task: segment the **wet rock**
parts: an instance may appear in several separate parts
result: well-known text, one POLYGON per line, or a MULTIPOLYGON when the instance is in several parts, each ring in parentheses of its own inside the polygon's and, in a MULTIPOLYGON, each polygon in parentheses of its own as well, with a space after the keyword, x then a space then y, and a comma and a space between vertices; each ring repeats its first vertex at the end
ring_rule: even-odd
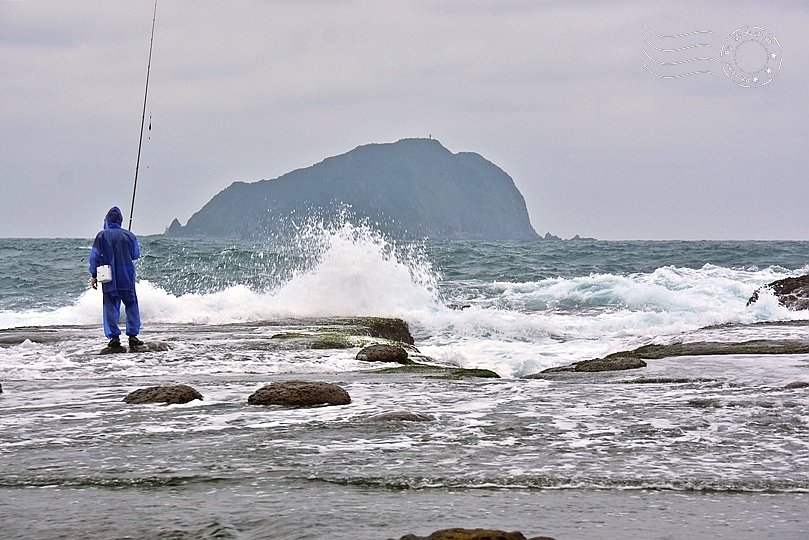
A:
POLYGON ((409 534, 401 537, 399 540, 554 540, 553 538, 544 536, 536 537, 528 539, 520 532, 508 532, 500 530, 490 529, 474 529, 452 528, 437 531, 427 536, 420 536, 409 534))
POLYGON ((803 276, 786 278, 774 281, 763 287, 756 290, 747 302, 748 306, 754 303, 758 300, 760 291, 764 288, 771 290, 781 304, 790 309, 795 310, 802 310, 809 309, 809 274, 803 276))
POLYGON ((754 339, 749 341, 733 342, 711 341, 698 341, 690 343, 673 343, 662 345, 655 344, 645 345, 636 349, 614 353, 601 358, 579 362, 566 366, 550 368, 540 372, 525 376, 526 379, 542 379, 544 374, 553 373, 610 371, 640 368, 647 364, 642 360, 653 360, 678 356, 706 356, 732 354, 809 354, 809 340, 787 339, 754 339))
POLYGON ((396 341, 411 345, 415 345, 415 340, 410 332, 408 324, 403 319, 380 317, 355 317, 353 318, 337 318, 317 320, 317 322, 323 323, 353 326, 364 329, 363 333, 373 337, 382 338, 392 341, 396 341))
POLYGON ((677 343, 666 345, 647 345, 628 352, 615 354, 647 359, 655 359, 671 357, 685 356, 737 355, 748 354, 802 354, 809 353, 809 341, 793 340, 750 340, 742 342, 705 342, 677 343))
POLYGON ((476 378, 501 378, 498 374, 492 370, 476 368, 455 368, 442 375, 431 376, 430 378, 453 379, 476 378))
POLYGON ((662 377, 639 377, 637 378, 620 381, 623 384, 691 384, 711 382, 715 382, 715 379, 701 378, 684 378, 662 377))
POLYGON ((2 385, 0 382, 0 394, 4 393, 3 392, 2 385))
POLYGON ((321 350, 336 349, 346 349, 354 347, 347 339, 334 338, 314 339, 310 345, 311 349, 321 350))
POLYGON ((374 336, 395 341, 399 341, 410 345, 414 345, 415 341, 409 330, 408 324, 404 320, 393 318, 368 318, 366 321, 374 336))
POLYGON ((541 378, 542 374, 552 373, 573 372, 595 372, 614 371, 634 369, 646 367, 647 363, 639 358, 627 356, 611 356, 603 358, 577 362, 568 366, 555 367, 544 370, 538 374, 527 375, 525 378, 541 378))
POLYGON ((322 405, 345 405, 351 402, 349 394, 341 387, 333 383, 313 381, 290 380, 274 382, 259 389, 248 397, 248 404, 255 405, 279 405, 293 407, 304 407, 322 405))
POLYGON ((721 400, 717 398, 695 398, 687 401, 687 405, 697 408, 719 408, 723 407, 721 400))
POLYGON ((127 348, 123 346, 116 346, 118 347, 112 346, 114 347, 107 346, 100 350, 98 354, 101 355, 114 354, 125 353, 127 352, 127 348))
POLYGON ((392 411, 373 415, 367 418, 368 421, 375 422, 387 422, 391 421, 400 422, 404 421, 419 422, 432 421, 436 418, 430 414, 418 413, 407 411, 392 411))
POLYGON ((646 366, 643 360, 687 356, 735 355, 796 354, 809 354, 809 340, 792 340, 752 340, 741 342, 701 342, 662 344, 653 344, 642 346, 633 350, 614 353, 603 358, 579 362, 566 366, 550 368, 538 373, 527 375, 523 378, 533 379, 544 378, 545 374, 573 372, 589 372, 631 369, 646 366))
POLYGON ((414 362, 406 364, 393 367, 386 367, 374 371, 374 373, 381 374, 412 374, 449 373, 453 369, 445 366, 439 366, 414 362))
POLYGON ((639 358, 618 356, 614 357, 590 360, 576 363, 574 366, 574 371, 579 372, 589 372, 612 371, 634 369, 646 367, 647 363, 639 358))
POLYGON ((123 400, 125 403, 132 404, 163 403, 168 404, 183 404, 197 399, 203 400, 202 395, 195 389, 187 385, 172 385, 168 386, 158 386, 145 388, 136 390, 127 395, 123 400))
POLYGON ((23 343, 27 340, 36 343, 56 343, 64 339, 64 335, 67 331, 62 328, 21 327, 17 328, 5 329, 0 330, 0 346, 7 345, 18 345, 23 343))
POLYGON ((408 364, 408 353, 404 348, 397 346, 376 344, 368 346, 360 350, 356 356, 357 360, 373 362, 390 362, 404 364, 408 364))
POLYGON ((160 341, 145 343, 141 345, 128 348, 130 353, 157 352, 161 352, 170 350, 170 346, 166 342, 160 341))
POLYGON ((337 348, 349 348, 376 341, 368 338, 376 338, 401 343, 406 349, 417 352, 414 346, 414 339, 406 322, 400 319, 377 317, 333 317, 323 318, 284 319, 263 322, 269 326, 284 326, 284 331, 272 335, 272 340, 282 340, 288 342, 286 348, 326 349, 337 348))
MULTIPOLYGON (((783 389, 800 389, 809 387, 809 381, 797 381, 789 383, 783 387, 785 388, 783 389)), ((1 394, 2 390, 0 387, 0 392, 1 394)))

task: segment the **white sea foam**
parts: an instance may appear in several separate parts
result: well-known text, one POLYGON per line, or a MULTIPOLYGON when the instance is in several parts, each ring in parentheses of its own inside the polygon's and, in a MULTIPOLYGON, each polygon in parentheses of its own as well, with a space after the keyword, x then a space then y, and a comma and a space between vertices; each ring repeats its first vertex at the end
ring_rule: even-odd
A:
MULTIPOLYGON (((791 273, 780 267, 732 269, 707 264, 699 269, 664 266, 651 272, 625 275, 604 274, 521 282, 475 283, 470 307, 460 310, 447 308, 439 299, 439 276, 421 251, 401 249, 370 228, 346 223, 333 227, 312 226, 303 228, 295 248, 309 253, 309 263, 271 291, 256 290, 238 284, 216 292, 175 295, 144 279, 137 286, 144 326, 167 323, 222 324, 292 317, 329 316, 396 316, 409 321, 421 351, 444 363, 491 369, 505 376, 515 376, 648 343, 677 339, 700 328, 713 325, 807 318, 809 313, 786 310, 771 293, 764 291, 756 303, 747 307, 747 300, 758 287, 791 273)), ((88 289, 71 305, 51 310, 0 311, 0 328, 61 325, 100 325, 101 292, 88 289)))

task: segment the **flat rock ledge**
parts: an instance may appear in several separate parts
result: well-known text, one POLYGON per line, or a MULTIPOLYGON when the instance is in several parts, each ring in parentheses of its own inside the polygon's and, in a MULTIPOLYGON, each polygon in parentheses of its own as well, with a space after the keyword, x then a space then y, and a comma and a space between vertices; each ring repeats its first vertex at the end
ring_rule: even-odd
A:
POLYGON ((774 354, 781 355, 809 353, 809 340, 751 340, 742 342, 704 342, 676 343, 664 345, 651 344, 629 351, 609 355, 604 359, 611 359, 617 357, 627 357, 647 359, 657 359, 684 356, 742 355, 763 355, 774 354))
POLYGON ((300 322, 307 322, 316 326, 338 326, 357 334, 401 342, 410 345, 414 345, 415 341, 409 329, 407 322, 398 318, 376 317, 338 317, 332 318, 304 319, 300 322))
POLYGON ((647 366, 646 362, 639 358, 624 356, 615 356, 577 362, 568 366, 548 368, 539 373, 525 376, 524 378, 542 378, 542 374, 555 373, 573 372, 582 373, 588 373, 610 371, 617 371, 642 368, 647 366))
POLYGON ((402 365, 394 367, 386 367, 374 371, 374 373, 383 374, 399 374, 403 375, 422 374, 431 379, 457 380, 475 378, 501 378, 496 372, 487 369, 469 368, 460 368, 451 366, 426 364, 409 361, 406 365, 402 365))
POLYGON ((170 345, 164 341, 154 341, 152 342, 148 342, 141 346, 134 347, 129 349, 129 352, 162 352, 167 351, 171 349, 170 345))
POLYGON ((278 405, 290 407, 309 407, 323 405, 345 405, 351 403, 351 399, 348 393, 341 387, 333 383, 314 381, 289 380, 275 382, 260 388, 248 397, 248 404, 255 405, 278 405))
POLYGON ((128 394, 122 401, 128 404, 145 404, 154 403, 177 404, 184 404, 197 399, 203 400, 202 395, 195 389, 187 385, 170 385, 168 386, 158 386, 139 389, 128 394))
POLYGON ((700 342, 645 345, 633 350, 614 353, 600 359, 588 360, 565 366, 550 368, 538 373, 523 376, 527 379, 544 378, 544 374, 579 372, 613 371, 639 368, 646 366, 645 360, 687 356, 744 355, 776 355, 809 354, 809 340, 793 340, 752 340, 741 342, 700 342))
POLYGON ((754 303, 758 300, 760 291, 765 288, 771 290, 781 304, 790 309, 795 310, 804 310, 809 309, 809 274, 802 276, 786 278, 774 281, 763 287, 756 290, 747 302, 748 306, 754 303))
POLYGON ((356 356, 356 360, 371 362, 389 362, 393 363, 406 364, 410 363, 408 356, 408 352, 402 347, 391 345, 377 344, 365 347, 358 352, 356 356))
POLYGON ((127 353, 163 352, 172 349, 166 341, 157 341, 153 342, 145 343, 142 345, 130 348, 122 345, 118 347, 104 347, 98 354, 103 355, 112 354, 127 353))
POLYGON ((370 422, 426 422, 435 420, 435 417, 429 414, 406 411, 390 411, 373 415, 365 419, 370 422))
POLYGON ((409 534, 401 537, 399 540, 554 540, 553 538, 545 536, 526 538, 522 532, 508 532, 500 530, 476 528, 477 529, 451 528, 437 531, 427 536, 420 536, 409 534))

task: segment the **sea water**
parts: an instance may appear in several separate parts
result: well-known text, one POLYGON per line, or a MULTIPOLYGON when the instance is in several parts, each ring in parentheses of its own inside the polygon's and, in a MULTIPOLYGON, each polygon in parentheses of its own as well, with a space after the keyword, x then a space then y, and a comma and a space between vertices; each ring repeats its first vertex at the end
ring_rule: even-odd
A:
POLYGON ((391 538, 453 526, 498 528, 565 538, 806 538, 809 491, 809 391, 784 388, 788 383, 809 380, 809 355, 700 356, 652 360, 644 370, 553 380, 520 378, 544 369, 653 343, 806 339, 809 313, 785 310, 769 292, 748 307, 749 295, 770 281, 809 272, 809 242, 435 242, 393 242, 368 227, 345 224, 334 227, 306 226, 295 239, 248 241, 142 238, 138 288, 145 341, 168 341, 171 351, 102 357, 101 293, 87 287, 88 239, 0 239, 0 490, 0 522, 6 538, 391 538), (355 360, 357 349, 286 351, 266 346, 281 321, 299 317, 398 316, 409 324, 419 350, 437 364, 493 369, 502 379, 438 380, 419 375, 378 376, 373 365, 355 360), (246 396, 264 384, 293 377, 340 383, 353 397, 350 406, 291 410, 246 406, 246 396), (191 383, 206 399, 175 406, 124 406, 119 400, 139 386, 191 383), (432 422, 379 424, 367 418, 392 409, 432 414, 432 422), (1 341, 29 326, 33 339, 1 341), (678 381, 640 384, 638 378, 678 381))

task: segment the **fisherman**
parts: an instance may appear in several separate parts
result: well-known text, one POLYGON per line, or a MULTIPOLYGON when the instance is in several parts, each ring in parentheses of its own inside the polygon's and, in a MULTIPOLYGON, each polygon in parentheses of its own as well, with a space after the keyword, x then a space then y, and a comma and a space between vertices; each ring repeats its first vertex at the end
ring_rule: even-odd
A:
POLYGON ((126 330, 130 350, 144 344, 138 337, 141 325, 138 302, 135 289, 136 270, 133 261, 141 255, 136 235, 121 227, 124 218, 119 208, 115 206, 109 210, 104 220, 104 229, 96 235, 89 257, 89 271, 91 275, 90 283, 93 289, 98 289, 97 268, 102 265, 110 265, 112 280, 107 283, 102 283, 103 299, 103 326, 106 337, 110 339, 108 348, 121 348, 119 324, 121 301, 124 305, 126 313, 126 330))

